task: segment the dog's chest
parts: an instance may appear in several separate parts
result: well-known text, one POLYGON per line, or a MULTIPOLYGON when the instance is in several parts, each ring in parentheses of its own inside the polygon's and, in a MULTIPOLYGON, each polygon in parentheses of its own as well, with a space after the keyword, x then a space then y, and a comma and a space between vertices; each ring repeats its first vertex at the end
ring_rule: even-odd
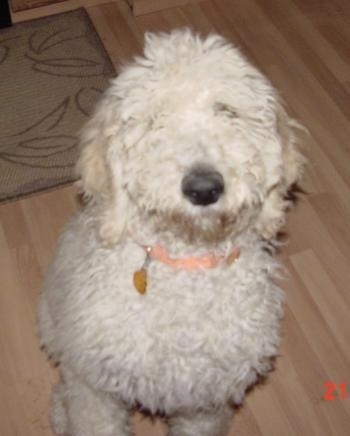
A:
POLYGON ((274 354, 278 343, 277 322, 280 315, 280 293, 272 287, 265 273, 261 274, 243 258, 230 266, 226 265, 204 271, 193 271, 177 270, 155 261, 147 266, 148 285, 145 294, 140 294, 134 286, 133 275, 143 264, 144 252, 127 248, 116 254, 111 254, 103 260, 103 266, 100 270, 101 277, 95 276, 96 283, 103 283, 98 292, 94 293, 86 309, 91 335, 88 340, 91 348, 93 340, 98 351, 101 374, 97 375, 103 382, 102 388, 119 391, 130 403, 136 399, 151 409, 160 408, 159 404, 149 404, 151 396, 156 401, 169 401, 169 405, 184 402, 183 394, 191 402, 199 400, 207 392, 214 396, 216 390, 223 393, 240 383, 239 378, 248 377, 253 367, 258 367, 261 359, 274 354))

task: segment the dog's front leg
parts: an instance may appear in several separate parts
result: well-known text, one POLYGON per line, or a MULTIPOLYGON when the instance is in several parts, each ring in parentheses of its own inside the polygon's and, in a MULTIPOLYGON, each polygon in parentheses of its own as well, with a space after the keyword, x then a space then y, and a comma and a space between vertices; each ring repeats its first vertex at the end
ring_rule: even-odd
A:
POLYGON ((230 426, 231 420, 233 416, 233 410, 228 406, 223 406, 214 410, 195 412, 192 414, 181 414, 171 417, 168 422, 170 430, 168 436, 227 436, 230 426))
POLYGON ((62 373, 62 378, 59 384, 53 392, 53 398, 51 416, 54 428, 57 434, 67 436, 130 436, 129 411, 123 403, 110 394, 105 392, 94 389, 76 374, 71 373, 65 369, 62 373))

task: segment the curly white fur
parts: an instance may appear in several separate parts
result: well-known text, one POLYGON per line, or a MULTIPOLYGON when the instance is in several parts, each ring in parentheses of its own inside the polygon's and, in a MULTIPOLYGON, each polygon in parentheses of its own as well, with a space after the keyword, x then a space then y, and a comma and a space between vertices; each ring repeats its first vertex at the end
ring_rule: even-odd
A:
POLYGON ((285 193, 300 178, 303 159, 297 148, 294 132, 295 123, 288 118, 274 89, 265 77, 247 62, 240 52, 220 36, 212 35, 203 39, 187 30, 179 30, 166 34, 147 34, 144 55, 130 65, 114 80, 82 134, 80 159, 77 167, 81 188, 90 202, 70 223, 61 237, 46 281, 39 312, 39 325, 42 342, 50 355, 60 362, 62 379, 54 394, 52 419, 57 433, 79 436, 125 436, 129 434, 128 411, 136 406, 168 415, 171 436, 224 436, 231 416, 230 403, 240 403, 247 388, 269 370, 279 344, 279 321, 282 315, 283 292, 273 283, 279 266, 266 249, 266 241, 273 240, 283 224, 288 203, 285 193), (194 271, 175 269, 155 260, 148 267, 148 292, 141 296, 133 287, 133 274, 145 261, 144 245, 160 244, 174 257, 203 255, 209 252, 224 256, 237 246, 242 254, 235 264, 220 263, 216 268, 194 271), (225 185, 224 195, 214 204, 202 207, 191 204, 181 191, 181 181, 197 165, 216 169, 222 175, 225 185))

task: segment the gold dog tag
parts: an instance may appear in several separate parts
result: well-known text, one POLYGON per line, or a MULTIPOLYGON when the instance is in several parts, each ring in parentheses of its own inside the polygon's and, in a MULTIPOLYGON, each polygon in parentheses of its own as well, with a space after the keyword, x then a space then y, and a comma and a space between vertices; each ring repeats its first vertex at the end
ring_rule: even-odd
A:
POLYGON ((151 257, 150 258, 151 247, 146 247, 146 257, 141 269, 137 270, 133 275, 133 282, 136 289, 141 295, 145 295, 147 288, 147 268, 150 261, 151 257))
POLYGON ((145 294, 145 293, 147 289, 147 273, 145 269, 143 268, 135 272, 134 273, 133 278, 133 282, 136 289, 141 295, 145 294))

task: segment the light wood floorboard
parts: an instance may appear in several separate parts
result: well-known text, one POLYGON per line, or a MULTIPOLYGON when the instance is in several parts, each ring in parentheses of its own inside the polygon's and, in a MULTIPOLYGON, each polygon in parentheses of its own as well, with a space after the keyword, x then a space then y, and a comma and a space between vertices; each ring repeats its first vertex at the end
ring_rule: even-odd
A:
MULTIPOLYGON (((174 27, 188 25, 204 33, 216 30, 235 42, 278 88, 294 116, 309 130, 304 149, 309 161, 303 188, 309 193, 291 214, 288 225, 289 243, 280 254, 287 271, 284 285, 287 293, 286 315, 282 325, 283 341, 276 368, 265 385, 254 389, 248 396, 244 406, 237 412, 230 435, 259 436, 271 435, 344 436, 349 435, 350 419, 350 150, 350 5, 348 0, 248 0, 242 1, 222 0, 204 1, 134 18, 125 0, 110 2, 99 0, 69 0, 58 4, 13 14, 13 20, 17 22, 85 6, 116 68, 132 56, 141 52, 143 35, 146 30, 167 30, 174 27), (341 398, 339 389, 333 401, 326 401, 324 384, 328 381, 347 384, 346 399, 341 398)), ((49 392, 57 376, 40 351, 35 331, 36 306, 41 283, 59 232, 77 206, 73 187, 67 187, 0 206, 0 436, 52 436, 48 421, 49 392)), ((158 421, 154 424, 136 415, 135 425, 137 436, 165 436, 165 427, 158 421)))

